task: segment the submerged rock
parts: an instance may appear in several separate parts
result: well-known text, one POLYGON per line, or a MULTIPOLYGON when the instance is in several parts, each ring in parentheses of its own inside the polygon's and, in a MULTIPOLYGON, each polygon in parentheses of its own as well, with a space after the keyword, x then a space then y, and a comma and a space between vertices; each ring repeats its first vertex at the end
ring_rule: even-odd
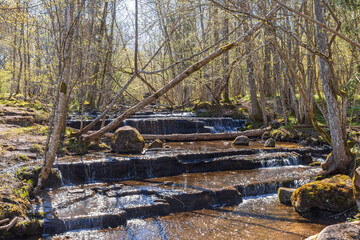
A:
POLYGON ((320 181, 316 181, 311 183, 305 184, 294 192, 291 198, 292 205, 296 211, 302 214, 309 212, 314 208, 334 212, 342 212, 354 206, 355 204, 355 200, 353 196, 352 181, 350 177, 346 175, 337 175, 330 178, 324 179, 320 181))
POLYGON ((278 195, 279 201, 283 204, 291 206, 291 197, 293 193, 294 193, 296 189, 292 188, 290 188, 280 187, 278 190, 278 195))
POLYGON ((266 141, 264 145, 264 147, 275 147, 275 140, 271 138, 270 138, 267 140, 266 141))
POLYGON ((155 139, 153 142, 152 141, 148 147, 148 149, 161 148, 165 147, 164 146, 164 143, 159 139, 155 139))
POLYGON ((243 135, 236 137, 236 138, 233 142, 234 145, 239 145, 248 146, 250 141, 249 137, 243 135))
POLYGON ((113 138, 111 142, 111 147, 114 152, 119 153, 140 153, 142 152, 145 145, 145 142, 143 138, 140 134, 136 129, 129 126, 126 126, 119 128, 114 134, 113 138))
POLYGON ((358 222, 348 223, 344 223, 332 225, 328 226, 325 228, 317 235, 312 236, 306 239, 307 240, 315 240, 313 239, 320 240, 328 240, 341 239, 345 240, 360 239, 360 221, 356 221, 358 222))

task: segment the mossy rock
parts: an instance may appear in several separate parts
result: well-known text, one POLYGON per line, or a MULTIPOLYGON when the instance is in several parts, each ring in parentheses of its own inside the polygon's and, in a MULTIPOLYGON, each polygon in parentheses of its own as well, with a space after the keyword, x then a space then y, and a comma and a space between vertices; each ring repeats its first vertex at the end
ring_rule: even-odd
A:
POLYGON ((207 117, 219 115, 220 110, 218 106, 209 102, 205 101, 206 102, 201 102, 197 104, 193 107, 193 112, 194 110, 197 114, 199 116, 203 117, 207 117))
POLYGON ((38 144, 34 144, 31 146, 30 147, 29 151, 33 153, 37 153, 42 154, 44 151, 44 146, 38 144))
MULTIPOLYGON (((26 181, 27 182, 33 187, 37 186, 38 178, 39 176, 41 171, 41 167, 37 166, 36 167, 30 166, 29 167, 25 167, 18 169, 15 173, 15 177, 22 181, 26 181)), ((43 186, 44 187, 57 188, 61 186, 62 185, 61 181, 61 177, 60 173, 58 169, 52 169, 48 178, 44 181, 43 186)))
POLYGON ((295 210, 301 214, 304 214, 310 212, 315 209, 319 209, 328 211, 333 212, 342 212, 349 209, 355 205, 355 199, 353 196, 352 180, 349 176, 345 175, 335 175, 335 176, 318 181, 306 184, 296 190, 292 195, 291 199, 292 205, 295 209, 295 210))
POLYGON ((29 199, 29 196, 31 188, 30 184, 26 182, 23 182, 7 174, 0 174, 0 219, 4 219, 7 218, 12 219, 15 217, 24 217, 27 213, 31 206, 29 199))
POLYGON ((164 147, 164 143, 159 139, 155 139, 154 141, 149 144, 148 149, 161 148, 162 148, 164 147))
POLYGON ((234 104, 230 103, 223 103, 222 106, 223 108, 228 110, 232 110, 236 109, 236 106, 234 104))
POLYGON ((113 152, 120 153, 140 153, 142 152, 144 147, 145 147, 145 142, 143 138, 140 133, 136 129, 129 126, 126 126, 119 128, 114 134, 113 138, 111 142, 111 147, 113 151, 113 152))
POLYGON ((70 137, 65 143, 67 150, 71 152, 79 155, 83 155, 87 153, 88 153, 89 144, 80 140, 75 137, 70 137))
POLYGON ((31 220, 19 222, 16 225, 11 231, 14 235, 21 236, 28 236, 41 235, 43 232, 43 221, 41 220, 40 220, 35 219, 31 220))

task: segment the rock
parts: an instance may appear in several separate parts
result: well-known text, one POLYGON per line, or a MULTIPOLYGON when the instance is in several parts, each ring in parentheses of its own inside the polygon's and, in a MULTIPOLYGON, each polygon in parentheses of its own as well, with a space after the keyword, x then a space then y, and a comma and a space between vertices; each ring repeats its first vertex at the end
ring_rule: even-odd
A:
MULTIPOLYGON (((34 185, 31 187, 35 187, 37 185, 39 176, 41 171, 41 167, 37 166, 27 166, 16 170, 15 175, 16 178, 23 181, 23 180, 27 181, 31 180, 31 183, 34 185)), ((43 187, 56 188, 61 187, 62 183, 61 174, 59 170, 54 168, 52 168, 48 177, 43 183, 43 187)))
POLYGON ((148 149, 159 148, 163 148, 164 146, 163 142, 159 139, 155 139, 148 147, 148 149))
POLYGON ((296 189, 290 188, 280 187, 278 190, 278 195, 279 201, 283 204, 291 206, 291 197, 293 193, 294 193, 296 189))
POLYGON ((236 138, 233 142, 234 145, 239 145, 248 146, 250 141, 249 137, 243 135, 236 137, 236 138))
POLYGON ((23 127, 27 127, 32 125, 35 123, 35 119, 31 116, 5 116, 1 118, 0 117, 1 122, 5 122, 4 123, 17 125, 23 127))
POLYGON ((357 206, 360 207, 360 167, 359 167, 355 170, 353 180, 353 187, 354 195, 356 202, 357 206))
POLYGON ((261 137, 262 141, 265 141, 269 139, 270 137, 270 132, 264 132, 261 137))
POLYGON ((206 102, 201 102, 197 104, 193 107, 193 110, 197 112, 205 112, 210 111, 214 109, 214 104, 213 106, 210 102, 204 101, 206 102))
POLYGON ((313 161, 315 162, 312 162, 308 165, 311 166, 321 166, 321 162, 313 161))
POLYGON ((347 223, 342 223, 328 226, 322 230, 319 234, 311 237, 306 240, 314 240, 312 239, 321 240, 333 240, 337 239, 346 240, 351 240, 360 239, 360 223, 358 220, 357 222, 347 223))
POLYGON ((114 152, 119 153, 140 153, 142 152, 145 145, 145 142, 143 138, 140 134, 136 129, 129 126, 124 126, 115 131, 113 138, 111 142, 111 147, 114 152))
POLYGON ((280 121, 279 121, 275 119, 276 120, 274 120, 270 122, 270 126, 274 129, 276 129, 280 128, 281 124, 280 121))
POLYGON ((164 185, 171 186, 169 185, 173 185, 173 182, 171 181, 164 181, 164 185))
POLYGON ((275 147, 275 140, 271 138, 270 138, 267 140, 266 141, 264 145, 264 147, 275 147))
POLYGON ((202 115, 200 116, 205 116, 209 117, 211 116, 218 115, 219 113, 219 106, 218 106, 214 104, 209 103, 211 102, 204 101, 206 102, 201 102, 197 104, 193 107, 193 109, 196 113, 202 115))
POLYGON ((335 175, 333 177, 310 183, 304 185, 296 190, 292 195, 291 199, 292 205, 295 209, 295 210, 301 214, 309 213, 313 208, 334 212, 342 212, 354 206, 355 204, 355 200, 353 196, 352 181, 350 177, 346 175, 335 175))

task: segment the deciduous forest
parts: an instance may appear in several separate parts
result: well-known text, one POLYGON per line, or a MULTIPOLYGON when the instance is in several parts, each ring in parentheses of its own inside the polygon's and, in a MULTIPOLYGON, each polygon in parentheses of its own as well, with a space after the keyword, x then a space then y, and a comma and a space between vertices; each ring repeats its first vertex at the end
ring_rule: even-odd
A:
MULTIPOLYGON (((3 158, 2 175, 11 166, 37 159, 40 168, 36 172, 37 176, 30 185, 19 187, 30 196, 37 196, 52 172, 54 163, 63 156, 94 151, 94 146, 106 145, 116 129, 132 116, 149 111, 153 113, 192 113, 201 118, 229 118, 246 120, 246 125, 236 129, 237 135, 260 136, 266 131, 277 141, 289 142, 295 141, 307 146, 326 146, 331 151, 321 164, 320 178, 331 177, 337 174, 356 175, 360 152, 360 0, 309 0, 305 1, 257 0, 105 0, 0 0, 0 139, 0 159, 3 158), (79 119, 79 127, 69 127, 72 119, 79 119)), ((190 141, 200 139, 213 140, 236 138, 225 133, 197 133, 188 136, 157 137, 161 139, 190 141)), ((1 219, 17 220, 5 226, 7 231, 14 226, 23 213, 9 215, 3 206, 1 219)), ((151 139, 144 133, 145 140, 151 139)))

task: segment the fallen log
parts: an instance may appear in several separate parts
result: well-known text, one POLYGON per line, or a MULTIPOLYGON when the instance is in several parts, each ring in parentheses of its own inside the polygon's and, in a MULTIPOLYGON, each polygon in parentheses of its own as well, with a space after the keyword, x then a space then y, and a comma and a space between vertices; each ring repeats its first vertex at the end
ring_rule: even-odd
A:
MULTIPOLYGON (((166 135, 148 134, 141 134, 145 141, 146 140, 153 140, 157 139, 169 141, 200 141, 209 140, 207 141, 216 140, 234 140, 237 136, 244 135, 250 137, 259 137, 265 132, 271 131, 272 129, 270 126, 266 128, 251 130, 235 132, 212 133, 204 133, 182 134, 170 134, 166 135)), ((110 139, 113 137, 113 133, 107 133, 103 135, 103 138, 110 139)), ((71 128, 75 133, 79 132, 79 130, 77 129, 71 128)), ((90 135, 93 131, 89 131, 90 135)))
POLYGON ((215 140, 233 140, 237 137, 241 135, 247 136, 250 137, 258 137, 262 135, 264 133, 271 130, 271 127, 267 127, 267 128, 251 130, 235 132, 213 133, 205 133, 183 134, 172 134, 166 135, 146 134, 142 134, 143 138, 146 140, 153 140, 157 139, 169 141, 203 141, 208 140, 206 141, 215 140))

